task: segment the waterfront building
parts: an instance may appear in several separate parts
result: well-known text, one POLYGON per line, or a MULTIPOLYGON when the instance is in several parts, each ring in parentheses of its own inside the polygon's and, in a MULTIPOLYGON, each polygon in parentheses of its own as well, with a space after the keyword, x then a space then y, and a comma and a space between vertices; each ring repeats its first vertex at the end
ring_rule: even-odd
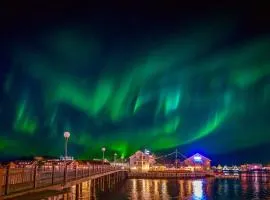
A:
POLYGON ((222 169, 222 171, 225 175, 229 175, 233 174, 234 175, 238 175, 240 170, 240 168, 235 165, 233 166, 229 166, 225 165, 222 169))
POLYGON ((270 164, 266 165, 262 168, 265 169, 263 170, 270 171, 270 164))
POLYGON ((222 168, 223 173, 225 171, 226 172, 230 170, 230 169, 227 165, 223 165, 225 166, 222 168))
POLYGON ((7 168, 7 167, 11 168, 15 168, 18 166, 14 163, 16 162, 1 162, 0 164, 0 168, 7 168))
POLYGON ((206 157, 201 155, 202 154, 197 153, 196 154, 188 158, 183 161, 184 166, 187 166, 193 168, 194 171, 206 170, 210 170, 211 168, 211 160, 206 157))
POLYGON ((245 172, 248 171, 259 171, 263 170, 263 165, 261 164, 256 163, 254 164, 249 164, 241 165, 240 167, 241 171, 245 172))
POLYGON ((117 167, 125 168, 125 169, 129 168, 129 163, 123 162, 112 162, 111 165, 117 167))
POLYGON ((239 172, 240 171, 240 167, 239 167, 235 165, 232 167, 232 171, 235 172, 239 172))
POLYGON ((145 171, 149 171, 150 167, 152 167, 155 163, 155 157, 152 155, 148 153, 145 153, 141 151, 137 151, 136 153, 129 157, 129 160, 130 170, 145 171))
POLYGON ((219 174, 223 172, 223 168, 220 164, 217 166, 212 166, 211 169, 214 173, 219 174))
POLYGON ((240 171, 243 172, 247 172, 248 171, 247 168, 247 164, 242 164, 244 165, 240 165, 240 171))
POLYGON ((60 160, 70 160, 68 161, 72 160, 70 161, 74 160, 74 157, 68 156, 60 156, 60 160))
POLYGON ((167 170, 166 166, 161 164, 156 164, 150 167, 150 171, 163 171, 167 170))
POLYGON ((26 161, 28 160, 22 161, 17 160, 19 161, 15 161, 12 163, 16 166, 15 167, 19 168, 17 167, 22 168, 31 168, 36 164, 39 162, 31 160, 26 161))
POLYGON ((235 165, 233 166, 229 166, 225 165, 222 170, 225 171, 237 171, 237 172, 241 169, 235 165))
POLYGON ((247 164, 247 170, 250 171, 258 171, 262 170, 263 167, 262 164, 247 164))
POLYGON ((223 168, 220 164, 219 164, 216 169, 217 171, 217 172, 221 173, 223 168))
POLYGON ((222 166, 220 164, 217 166, 217 170, 222 170, 222 166))

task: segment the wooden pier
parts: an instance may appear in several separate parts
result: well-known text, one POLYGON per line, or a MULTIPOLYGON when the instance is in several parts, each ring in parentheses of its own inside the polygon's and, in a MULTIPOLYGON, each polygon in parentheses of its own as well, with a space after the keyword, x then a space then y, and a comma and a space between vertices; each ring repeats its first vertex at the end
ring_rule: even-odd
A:
POLYGON ((0 168, 0 199, 8 199, 13 198, 31 193, 40 192, 48 190, 59 190, 70 187, 89 180, 92 180, 94 187, 97 183, 99 185, 98 189, 102 190, 123 180, 127 178, 127 170, 123 169, 119 167, 115 167, 108 165, 98 165, 88 164, 90 165, 73 166, 69 165, 57 166, 53 166, 49 168, 44 169, 40 168, 36 165, 32 167, 28 168, 21 167, 13 168, 8 167, 6 168, 0 168))

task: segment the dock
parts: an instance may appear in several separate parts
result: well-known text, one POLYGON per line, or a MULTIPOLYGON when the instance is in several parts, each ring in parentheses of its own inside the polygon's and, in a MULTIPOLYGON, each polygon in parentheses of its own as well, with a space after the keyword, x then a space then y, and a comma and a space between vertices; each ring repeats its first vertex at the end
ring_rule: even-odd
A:
POLYGON ((108 165, 100 165, 83 165, 75 167, 67 165, 59 167, 54 166, 45 170, 43 169, 39 169, 37 165, 33 167, 29 168, 0 168, 0 199, 9 199, 18 197, 23 195, 27 195, 31 193, 36 193, 45 191, 50 190, 60 190, 76 185, 78 185, 83 182, 92 180, 94 188, 97 184, 101 191, 112 186, 121 181, 125 180, 127 177, 127 170, 122 168, 108 165))

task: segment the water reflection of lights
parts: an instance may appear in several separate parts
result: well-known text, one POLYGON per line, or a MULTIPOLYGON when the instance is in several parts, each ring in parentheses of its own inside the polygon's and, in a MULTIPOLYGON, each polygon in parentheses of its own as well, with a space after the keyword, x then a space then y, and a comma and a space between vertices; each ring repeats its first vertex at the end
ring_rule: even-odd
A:
POLYGON ((267 178, 266 174, 263 174, 262 176, 262 180, 263 182, 267 182, 267 178))
POLYGON ((146 180, 144 178, 142 181, 142 192, 145 193, 146 191, 146 180))
POLYGON ((166 200, 169 199, 167 185, 167 180, 162 180, 161 185, 162 199, 166 200))
POLYGON ((76 195, 76 185, 75 185, 71 187, 71 191, 73 197, 74 196, 76 195))
POLYGON ((132 193, 132 198, 133 200, 137 200, 138 199, 137 186, 137 180, 136 179, 132 179, 132 190, 131 195, 132 193))
POLYGON ((142 182, 142 195, 143 199, 151 199, 150 195, 149 182, 151 180, 143 179, 142 182))
POLYGON ((237 181, 235 179, 234 182, 233 186, 234 190, 234 194, 237 195, 239 190, 239 185, 237 181))
POLYGON ((256 198, 260 197, 258 196, 259 194, 259 185, 258 176, 258 172, 255 172, 254 177, 253 185, 254 189, 254 197, 256 198))
POLYGON ((189 181, 187 183, 187 195, 191 195, 192 193, 192 183, 193 182, 189 181))
POLYGON ((184 199, 185 195, 184 185, 184 181, 183 180, 179 180, 178 185, 179 183, 180 188, 179 189, 179 195, 180 199, 184 199))
POLYGON ((227 195, 229 191, 228 180, 225 179, 224 182, 224 194, 227 195))
POLYGON ((159 181, 158 180, 154 180, 154 196, 155 200, 159 200, 160 199, 159 190, 159 181))
POLYGON ((242 175, 241 178, 241 187, 244 194, 247 193, 248 188, 247 179, 246 175, 242 175))
POLYGON ((145 190, 148 194, 150 191, 150 181, 149 180, 145 180, 146 182, 145 186, 146 186, 145 190))
POLYGON ((192 182, 193 190, 193 198, 196 199, 202 199, 203 197, 203 184, 202 180, 195 180, 192 182))

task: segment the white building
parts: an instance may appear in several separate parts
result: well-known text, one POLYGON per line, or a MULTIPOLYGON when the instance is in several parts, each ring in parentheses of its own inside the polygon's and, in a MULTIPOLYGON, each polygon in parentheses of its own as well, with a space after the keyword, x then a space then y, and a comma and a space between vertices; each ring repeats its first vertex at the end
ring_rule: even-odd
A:
POLYGON ((151 166, 155 163, 155 159, 153 155, 151 155, 148 153, 144 153, 141 151, 137 151, 136 153, 129 157, 130 169, 130 170, 143 171, 148 171, 150 167, 151 166))

